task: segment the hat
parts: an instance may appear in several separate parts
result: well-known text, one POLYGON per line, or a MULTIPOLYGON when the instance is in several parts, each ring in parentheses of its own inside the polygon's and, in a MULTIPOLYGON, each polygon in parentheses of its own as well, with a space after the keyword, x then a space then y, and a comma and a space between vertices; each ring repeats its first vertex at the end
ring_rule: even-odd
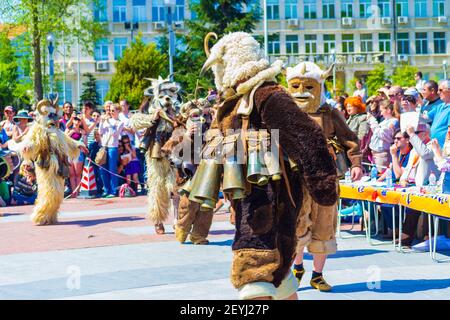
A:
POLYGON ((24 110, 20 110, 17 114, 17 115, 13 117, 13 121, 15 121, 19 119, 28 119, 28 123, 29 122, 33 121, 33 118, 28 115, 28 111, 24 110))
POLYGON ((419 96, 419 92, 414 88, 409 88, 405 90, 404 95, 407 96, 412 96, 417 99, 419 96))
POLYGON ((374 99, 378 96, 375 95, 374 95, 370 96, 370 97, 366 99, 366 104, 368 104, 374 101, 374 99))
POLYGON ((6 106, 4 110, 5 111, 9 111, 14 112, 14 110, 12 106, 6 106))
POLYGON ((387 98, 389 95, 389 90, 387 88, 383 87, 379 89, 378 88, 377 93, 381 93, 385 95, 387 98))

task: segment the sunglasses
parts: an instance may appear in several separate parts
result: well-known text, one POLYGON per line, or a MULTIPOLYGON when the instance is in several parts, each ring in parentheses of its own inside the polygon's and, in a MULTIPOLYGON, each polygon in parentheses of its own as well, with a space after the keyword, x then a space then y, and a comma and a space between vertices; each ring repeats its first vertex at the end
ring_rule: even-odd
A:
POLYGON ((404 137, 394 137, 394 140, 400 140, 404 137))

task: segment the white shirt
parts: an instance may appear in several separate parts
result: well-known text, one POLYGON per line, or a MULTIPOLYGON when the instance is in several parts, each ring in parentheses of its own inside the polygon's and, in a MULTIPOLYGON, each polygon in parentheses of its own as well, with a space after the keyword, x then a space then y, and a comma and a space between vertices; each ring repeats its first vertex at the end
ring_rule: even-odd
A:
POLYGON ((100 121, 99 130, 101 137, 102 146, 109 147, 118 147, 118 142, 121 137, 123 129, 124 124, 120 120, 116 120, 112 118, 108 119, 109 120, 100 121))
MULTIPOLYGON (((130 119, 129 115, 125 115, 125 114, 121 112, 119 115, 119 120, 124 123, 124 128, 132 129, 130 128, 132 128, 130 124, 130 119)), ((133 144, 135 140, 135 135, 129 132, 125 131, 124 134, 126 134, 129 138, 131 142, 131 144, 133 144)))
POLYGON ((369 117, 368 121, 373 133, 369 146, 371 150, 378 152, 389 152, 390 147, 394 141, 395 130, 399 127, 399 121, 395 117, 385 120, 378 124, 377 120, 373 117, 369 117))

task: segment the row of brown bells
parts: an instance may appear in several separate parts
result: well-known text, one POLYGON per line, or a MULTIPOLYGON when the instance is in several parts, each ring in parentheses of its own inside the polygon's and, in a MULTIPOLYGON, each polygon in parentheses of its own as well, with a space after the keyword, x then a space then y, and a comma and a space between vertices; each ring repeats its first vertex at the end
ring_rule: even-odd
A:
MULTIPOLYGON (((243 199, 245 197, 246 183, 247 182, 253 185, 264 186, 268 184, 270 180, 274 181, 278 181, 282 179, 279 156, 273 152, 269 152, 262 148, 268 142, 269 138, 268 133, 260 132, 249 132, 247 137, 248 149, 247 164, 243 165, 235 156, 227 157, 227 144, 223 143, 225 152, 220 160, 220 157, 201 159, 200 163, 193 178, 189 180, 180 188, 179 194, 189 194, 189 200, 200 204, 203 211, 215 209, 222 180, 222 191, 230 195, 233 200, 243 199)), ((297 164, 289 159, 290 168, 294 171, 298 170, 297 164)))

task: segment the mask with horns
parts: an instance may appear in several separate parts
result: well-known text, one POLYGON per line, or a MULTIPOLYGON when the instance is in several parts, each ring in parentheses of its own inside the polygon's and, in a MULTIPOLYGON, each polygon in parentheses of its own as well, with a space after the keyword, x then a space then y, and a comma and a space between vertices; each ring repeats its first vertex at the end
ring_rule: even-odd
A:
POLYGON ((55 96, 57 97, 53 100, 44 99, 38 102, 36 109, 39 115, 37 122, 45 127, 50 128, 48 129, 53 129, 57 127, 57 123, 59 116, 58 95, 55 96))

